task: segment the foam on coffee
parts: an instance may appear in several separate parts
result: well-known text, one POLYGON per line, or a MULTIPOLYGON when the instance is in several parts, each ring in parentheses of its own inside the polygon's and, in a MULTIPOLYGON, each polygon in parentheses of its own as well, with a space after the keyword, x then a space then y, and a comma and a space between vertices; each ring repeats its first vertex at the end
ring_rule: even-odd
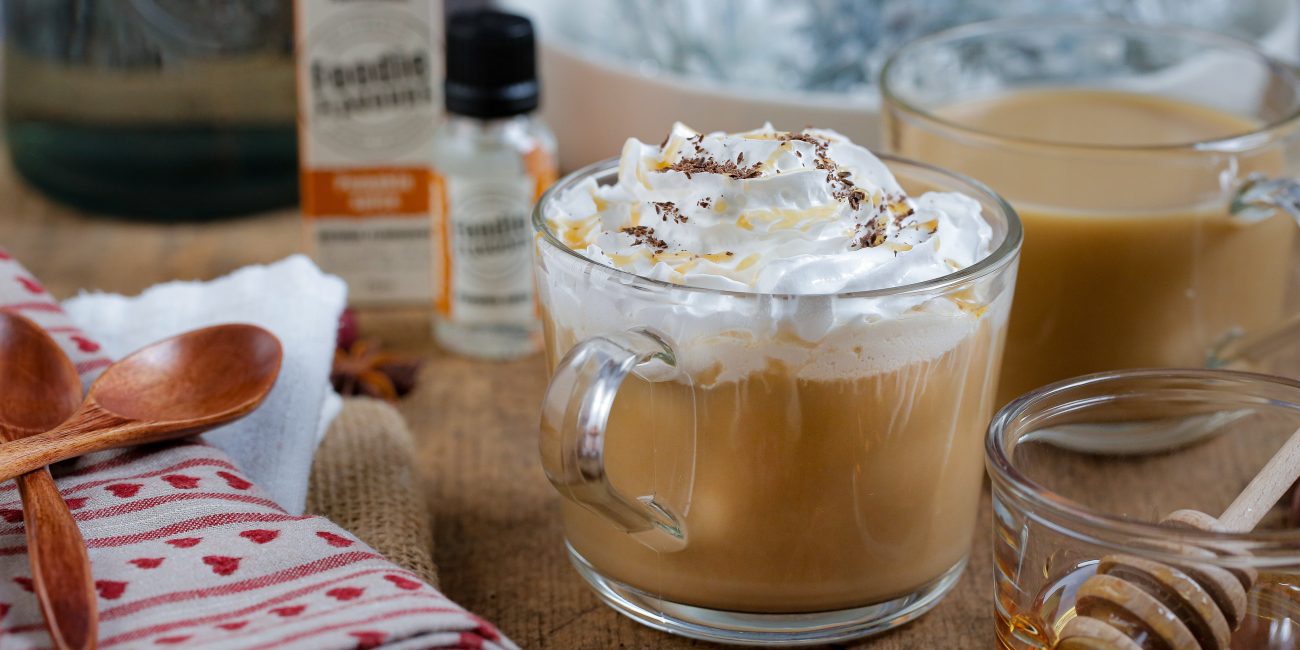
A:
POLYGON ((680 291, 680 302, 620 301, 619 292, 592 291, 591 283, 620 280, 542 246, 550 274, 542 279, 560 326, 580 339, 621 326, 649 326, 673 339, 690 371, 719 365, 718 381, 736 379, 777 360, 809 380, 884 372, 941 355, 974 331, 979 323, 952 300, 902 294, 844 301, 832 294, 890 288, 937 278, 973 264, 988 255, 993 233, 975 200, 962 194, 933 192, 910 198, 878 157, 831 130, 780 132, 768 126, 751 132, 700 134, 678 123, 661 146, 629 139, 620 158, 617 184, 600 186, 591 178, 558 196, 545 216, 554 234, 571 249, 602 266, 684 286, 726 290, 736 295, 680 291))

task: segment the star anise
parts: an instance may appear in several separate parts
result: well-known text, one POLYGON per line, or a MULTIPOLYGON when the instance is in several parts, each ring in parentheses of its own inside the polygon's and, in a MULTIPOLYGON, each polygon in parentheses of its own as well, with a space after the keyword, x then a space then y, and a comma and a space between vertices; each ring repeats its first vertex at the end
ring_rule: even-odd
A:
POLYGON ((348 349, 336 348, 331 375, 331 384, 340 395, 363 395, 393 401, 407 394, 414 388, 420 364, 419 359, 381 352, 378 343, 370 340, 356 340, 348 349))

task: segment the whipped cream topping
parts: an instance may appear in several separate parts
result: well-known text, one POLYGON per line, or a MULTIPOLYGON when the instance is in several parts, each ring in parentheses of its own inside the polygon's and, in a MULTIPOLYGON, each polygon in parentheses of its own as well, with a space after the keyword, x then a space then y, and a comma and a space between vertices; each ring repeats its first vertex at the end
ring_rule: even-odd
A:
POLYGON ((777 294, 824 294, 895 287, 936 278, 973 264, 988 254, 993 231, 981 216, 978 201, 958 193, 931 193, 909 198, 880 159, 835 131, 810 129, 799 132, 779 132, 769 126, 749 132, 700 134, 678 123, 661 146, 629 139, 622 152, 616 185, 599 186, 591 179, 558 197, 556 209, 547 215, 554 232, 568 245, 593 261, 649 278, 698 287, 777 294))
POLYGON ((678 123, 662 146, 629 140, 620 158, 617 183, 601 187, 589 176, 542 207, 549 227, 563 243, 596 264, 589 264, 546 244, 537 247, 542 269, 537 282, 550 324, 551 348, 561 353, 582 339, 640 327, 655 329, 674 346, 679 364, 702 386, 734 381, 777 365, 805 379, 830 380, 868 376, 939 358, 982 331, 987 337, 1003 329, 1011 305, 1009 288, 990 295, 986 282, 954 295, 909 292, 876 296, 843 296, 847 292, 895 287, 941 277, 987 257, 994 235, 976 200, 958 193, 929 193, 909 198, 880 159, 837 133, 818 129, 786 134, 767 127, 742 134, 699 134, 678 123), (636 290, 611 268, 682 285, 729 290, 733 293, 636 290))

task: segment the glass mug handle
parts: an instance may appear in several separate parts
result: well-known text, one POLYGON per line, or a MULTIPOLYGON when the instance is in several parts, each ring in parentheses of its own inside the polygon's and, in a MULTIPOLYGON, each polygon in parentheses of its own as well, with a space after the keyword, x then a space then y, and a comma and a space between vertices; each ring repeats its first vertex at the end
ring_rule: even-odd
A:
MULTIPOLYGON (((1258 221, 1274 215, 1277 210, 1282 210, 1294 219, 1300 226, 1300 181, 1288 178, 1269 178, 1259 173, 1252 173, 1237 190, 1230 204, 1230 210, 1233 215, 1247 221, 1258 221)), ((1233 332, 1212 349, 1207 360, 1207 365, 1212 368, 1223 367, 1246 361, 1256 361, 1268 356, 1278 349, 1295 342, 1300 336, 1300 313, 1291 315, 1279 325, 1259 332, 1233 332)))
POLYGON ((652 549, 663 551, 677 551, 685 547, 686 533, 681 517, 651 496, 631 498, 618 491, 609 481, 605 465, 606 428, 617 391, 628 374, 637 368, 660 361, 679 374, 675 352, 664 338, 648 329, 634 329, 620 333, 593 337, 580 342, 565 355, 554 372, 543 400, 540 449, 543 465, 548 479, 563 496, 599 515, 652 549))

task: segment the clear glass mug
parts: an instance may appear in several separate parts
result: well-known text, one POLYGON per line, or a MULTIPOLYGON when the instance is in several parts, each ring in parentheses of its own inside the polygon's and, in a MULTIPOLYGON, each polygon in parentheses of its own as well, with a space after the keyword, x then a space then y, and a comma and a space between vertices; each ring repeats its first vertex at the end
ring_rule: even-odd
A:
POLYGON ((922 38, 896 51, 882 73, 886 145, 895 152, 979 178, 1011 201, 1025 223, 1026 239, 1000 388, 1000 403, 1046 383, 1090 372, 1133 367, 1192 366, 1258 368, 1286 344, 1300 339, 1295 253, 1300 187, 1292 178, 1300 174, 1300 76, 1296 69, 1269 57, 1242 40, 1186 28, 1038 19, 981 23, 922 38), (1181 101, 1180 119, 1205 121, 1206 137, 1153 143, 1150 127, 1121 132, 1118 119, 1093 112, 1069 115, 1065 109, 1086 104, 1099 90, 1141 94, 1131 111, 1153 111, 1158 128, 1181 101), (1031 107, 1027 96, 1052 107, 1010 118, 1012 106, 1031 107))
POLYGON ((835 295, 767 295, 685 287, 640 277, 594 263, 564 244, 569 233, 551 231, 552 196, 585 182, 614 183, 617 161, 603 162, 570 175, 543 197, 535 211, 537 275, 548 363, 554 372, 543 404, 540 451, 546 474, 561 495, 567 543, 574 565, 604 601, 620 612, 650 627, 712 641, 774 644, 828 642, 872 634, 912 619, 938 602, 958 578, 968 556, 982 477, 979 443, 994 406, 993 393, 1011 300, 1022 229, 1013 210, 982 184, 926 165, 886 157, 887 164, 908 192, 957 191, 977 199, 994 231, 993 253, 973 266, 940 278, 899 288, 835 295))
MULTIPOLYGON (((1098 618, 1098 601, 1079 607, 1080 595, 1095 593, 1083 584, 1102 567, 1133 565, 1125 556, 1172 567, 1197 583, 1187 593, 1205 592, 1222 615, 1215 580, 1240 583, 1234 572, 1258 572, 1237 615, 1224 615, 1233 650, 1291 649, 1300 644, 1300 503, 1290 494, 1251 533, 1214 533, 1160 524, 1170 513, 1187 508, 1217 517, 1300 425, 1300 382, 1278 377, 1222 370, 1153 369, 1103 373, 1059 382, 1017 399, 1001 410, 991 424, 986 448, 988 471, 992 479, 996 631, 1000 649, 1026 650, 1054 647, 1063 629, 1080 613, 1098 618)), ((1188 614, 1186 609, 1168 606, 1156 615, 1172 620, 1188 614)), ((1159 596, 1166 605, 1183 602, 1159 596)), ((1195 633, 1199 627, 1194 621, 1186 630, 1195 633)), ((1160 593, 1148 584, 1142 591, 1160 593)))

